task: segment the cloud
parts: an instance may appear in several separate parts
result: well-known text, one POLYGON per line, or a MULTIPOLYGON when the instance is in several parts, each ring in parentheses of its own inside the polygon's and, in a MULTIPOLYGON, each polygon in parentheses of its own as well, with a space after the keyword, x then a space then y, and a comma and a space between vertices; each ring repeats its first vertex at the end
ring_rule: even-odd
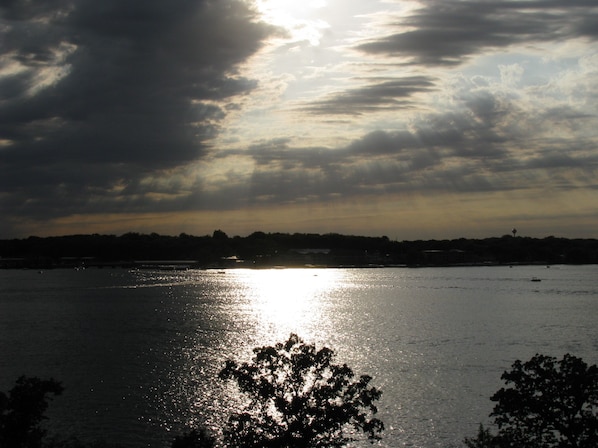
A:
POLYGON ((331 148, 298 146, 292 139, 274 140, 250 147, 239 154, 254 161, 254 171, 248 182, 246 201, 256 200, 268 204, 283 204, 334 200, 339 198, 376 197, 392 194, 398 195, 521 191, 538 188, 575 189, 581 184, 592 185, 598 160, 593 147, 595 143, 591 128, 595 113, 588 112, 583 98, 559 96, 562 86, 555 82, 546 84, 540 93, 535 85, 527 91, 519 87, 514 77, 501 77, 500 70, 495 81, 458 76, 437 88, 446 92, 447 102, 438 104, 438 111, 413 114, 411 120, 393 130, 376 130, 366 133, 346 145, 331 148), (538 96, 543 100, 543 107, 538 107, 538 96), (588 139, 578 139, 587 131, 588 139))
MULTIPOLYGON (((420 114, 403 130, 377 130, 367 133, 347 144, 337 147, 301 146, 295 138, 268 139, 240 149, 214 151, 197 166, 198 174, 193 174, 182 167, 141 177, 111 189, 86 187, 85 196, 69 190, 69 186, 82 184, 84 175, 73 167, 64 173, 68 180, 56 187, 51 202, 35 204, 39 214, 86 212, 91 213, 127 211, 147 212, 173 212, 179 210, 233 210, 244 207, 316 203, 363 197, 381 198, 387 195, 425 195, 429 194, 499 192, 542 188, 552 175, 551 185, 563 189, 576 189, 581 181, 591 183, 593 169, 598 163, 590 142, 573 144, 569 138, 557 139, 544 135, 565 119, 577 122, 591 120, 592 116, 571 107, 564 109, 537 110, 496 85, 475 83, 463 78, 452 86, 453 109, 420 114), (207 173, 209 163, 225 168, 212 180, 207 173)), ((49 181, 40 174, 38 195, 43 198, 43 188, 49 181)))
POLYGON ((400 78, 365 80, 366 85, 330 94, 326 98, 312 102, 301 109, 311 113, 329 115, 360 115, 389 109, 406 108, 413 104, 409 97, 422 92, 429 92, 434 90, 434 79, 427 76, 410 76, 400 78))
POLYGON ((421 6, 405 17, 394 17, 388 21, 389 33, 381 37, 373 38, 358 45, 357 49, 365 53, 401 58, 417 64, 454 66, 462 63, 468 58, 491 48, 503 48, 516 44, 530 44, 579 38, 598 39, 598 8, 594 2, 586 0, 572 0, 522 1, 476 1, 470 0, 458 1, 424 0, 419 2, 421 6))
POLYGON ((240 76, 237 67, 258 50, 272 29, 256 19, 255 12, 244 2, 235 0, 171 1, 152 0, 143 2, 129 0, 81 1, 4 2, 1 8, 3 44, 0 56, 0 93, 1 189, 15 194, 11 201, 21 201, 24 210, 30 197, 41 203, 48 199, 64 204, 60 197, 72 199, 92 191, 109 196, 118 183, 132 183, 152 172, 174 168, 199 159, 204 155, 231 103, 254 88, 257 82, 240 76))
POLYGON ((418 196, 442 205, 441 196, 479 198, 515 196, 526 198, 529 191, 585 192, 595 189, 596 168, 598 60, 594 46, 598 9, 594 2, 550 0, 542 1, 456 1, 424 0, 407 10, 402 3, 360 1, 347 20, 342 2, 330 6, 331 25, 316 47, 303 42, 289 51, 279 29, 263 23, 249 2, 238 0, 161 1, 105 0, 4 1, 0 9, 0 208, 6 215, 4 229, 15 234, 21 219, 89 222, 91 216, 153 216, 184 213, 215 216, 221 212, 245 214, 258 210, 312 206, 326 211, 331 204, 403 204, 403 198, 418 196), (384 17, 382 28, 371 19, 384 17), (395 16, 381 12, 395 7, 395 16))

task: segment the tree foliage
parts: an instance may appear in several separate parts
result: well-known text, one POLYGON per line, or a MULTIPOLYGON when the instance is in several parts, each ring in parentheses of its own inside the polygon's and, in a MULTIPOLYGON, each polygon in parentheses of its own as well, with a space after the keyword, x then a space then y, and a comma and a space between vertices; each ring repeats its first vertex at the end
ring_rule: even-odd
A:
POLYGON ((40 423, 47 418, 44 415, 51 399, 50 395, 60 395, 63 390, 62 384, 52 379, 44 380, 34 377, 29 377, 21 376, 8 394, 0 392, 0 448, 38 448, 42 446, 42 441, 46 431, 41 428, 40 423))
POLYGON ((477 436, 473 438, 465 438, 464 442, 467 448, 502 448, 503 446, 498 436, 496 436, 487 428, 480 424, 477 436))
POLYGON ((326 347, 316 351, 315 345, 306 344, 294 333, 285 343, 255 348, 253 362, 240 364, 230 359, 220 374, 220 378, 235 381, 240 391, 250 399, 244 410, 231 414, 224 436, 226 444, 232 447, 340 447, 360 436, 372 441, 378 440, 384 424, 373 416, 378 411, 374 403, 381 397, 381 391, 369 385, 371 377, 364 375, 356 379, 352 370, 346 365, 334 364, 334 352, 326 347))
POLYGON ((538 354, 526 362, 516 361, 512 366, 512 370, 503 373, 502 378, 508 387, 502 388, 490 398, 497 403, 491 414, 498 429, 498 434, 493 438, 481 429, 477 439, 465 439, 469 447, 488 447, 493 446, 527 448, 598 448, 598 369, 595 365, 589 366, 580 358, 567 354, 559 361, 555 358, 538 354), (480 434, 485 437, 486 444, 472 444, 481 441, 480 434))

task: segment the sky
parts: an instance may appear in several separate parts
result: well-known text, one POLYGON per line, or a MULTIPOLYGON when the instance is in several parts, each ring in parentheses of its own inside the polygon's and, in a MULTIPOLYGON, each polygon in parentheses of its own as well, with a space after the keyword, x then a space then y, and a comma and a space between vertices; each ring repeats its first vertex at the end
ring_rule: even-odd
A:
POLYGON ((245 236, 253 232, 324 233, 387 236, 393 240, 476 238, 506 235, 515 227, 522 237, 598 238, 598 3, 594 0, 167 0, 1 0, 0 5, 0 238, 100 233, 117 234, 128 232, 205 235, 219 229, 230 235, 245 236))

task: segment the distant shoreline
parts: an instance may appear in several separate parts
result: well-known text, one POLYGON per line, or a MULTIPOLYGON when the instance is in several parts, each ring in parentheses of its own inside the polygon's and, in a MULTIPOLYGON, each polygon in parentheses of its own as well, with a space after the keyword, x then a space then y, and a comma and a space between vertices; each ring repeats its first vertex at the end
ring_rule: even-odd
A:
POLYGON ((7 269, 100 268, 123 267, 127 268, 206 269, 299 267, 362 268, 402 267, 406 268, 515 265, 598 264, 598 239, 572 239, 548 237, 542 239, 508 235, 479 239, 392 241, 385 237, 370 237, 334 234, 292 234, 256 232, 246 237, 228 237, 223 231, 216 231, 210 236, 194 236, 183 234, 176 237, 151 234, 128 233, 121 236, 107 235, 77 235, 73 236, 0 240, 0 268, 7 269))

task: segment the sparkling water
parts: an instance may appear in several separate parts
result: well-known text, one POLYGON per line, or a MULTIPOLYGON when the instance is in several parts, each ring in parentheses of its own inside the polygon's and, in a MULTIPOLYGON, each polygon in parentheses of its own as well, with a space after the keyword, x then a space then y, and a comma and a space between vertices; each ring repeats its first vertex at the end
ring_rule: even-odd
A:
POLYGON ((309 343, 334 348, 337 362, 346 363, 358 374, 373 375, 373 385, 383 390, 378 416, 386 425, 381 447, 459 447, 464 437, 476 435, 479 423, 486 423, 493 404, 488 398, 502 386, 500 375, 517 359, 526 360, 539 353, 561 358, 566 352, 583 358, 588 364, 598 364, 598 266, 498 266, 441 268, 205 270, 172 271, 107 269, 28 271, 24 270, 0 270, 0 390, 9 390, 21 374, 61 380, 66 391, 51 404, 49 426, 52 431, 89 440, 101 439, 130 447, 165 447, 188 426, 202 424, 217 434, 239 400, 234 389, 216 378, 226 359, 250 360, 253 347, 285 341, 292 331, 309 343))

